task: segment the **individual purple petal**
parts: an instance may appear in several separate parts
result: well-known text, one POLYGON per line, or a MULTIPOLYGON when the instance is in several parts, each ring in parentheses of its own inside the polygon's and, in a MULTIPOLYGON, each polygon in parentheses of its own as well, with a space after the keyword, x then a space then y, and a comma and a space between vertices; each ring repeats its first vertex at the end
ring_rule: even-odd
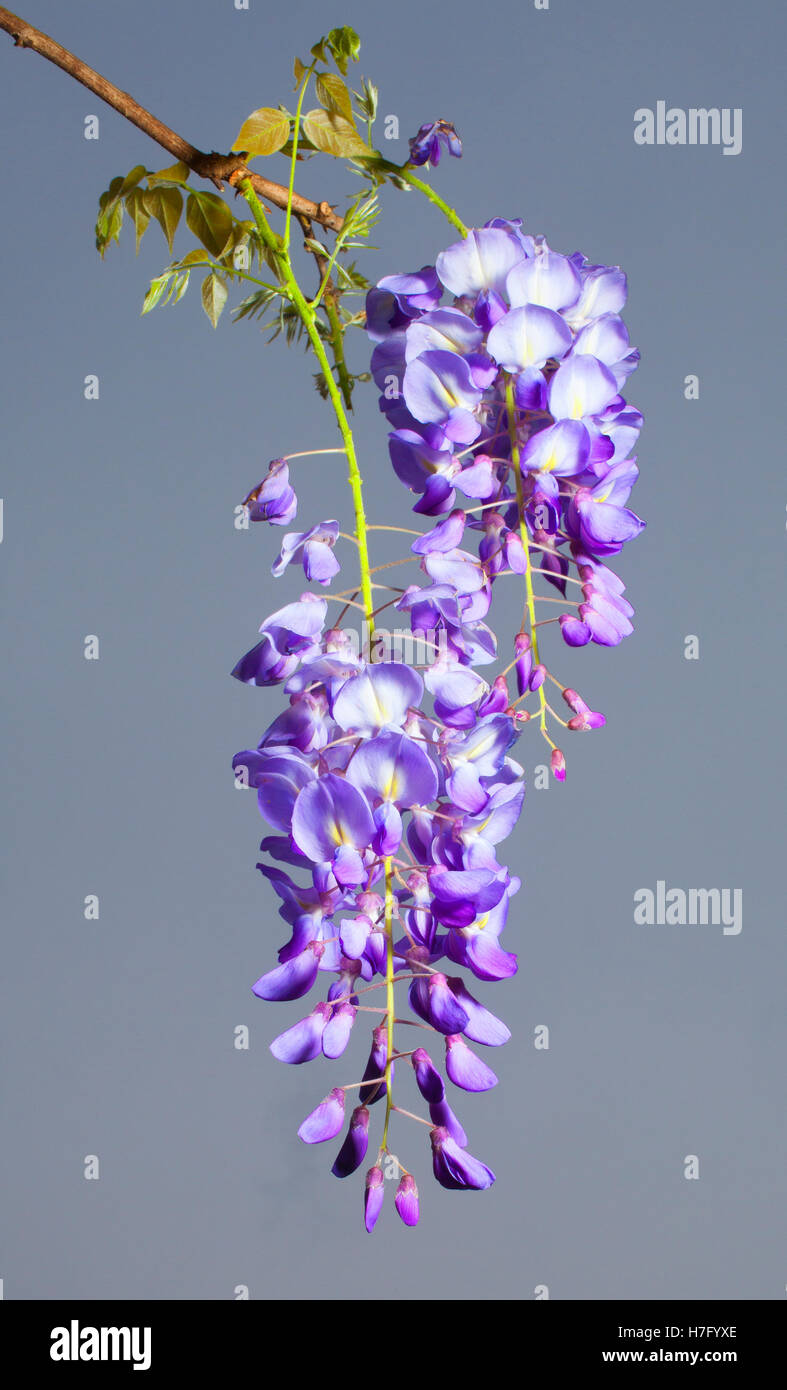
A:
POLYGON ((345 1092, 339 1088, 334 1088, 326 1098, 305 1118, 298 1131, 298 1136, 307 1144, 320 1143, 335 1138, 344 1124, 345 1092))
POLYGON ((547 401, 547 385, 545 375, 538 367, 527 367, 516 376, 514 384, 514 397, 517 407, 522 410, 541 411, 546 409, 547 401))
POLYGON ((366 300, 366 330, 372 341, 381 341, 397 330, 407 325, 418 313, 436 306, 442 296, 442 287, 439 283, 434 267, 426 266, 416 273, 390 276, 384 278, 368 292, 366 300))
POLYGON ((303 565, 306 578, 311 582, 317 582, 325 585, 329 584, 331 579, 339 572, 340 566, 332 548, 333 541, 327 541, 322 537, 316 537, 305 542, 303 549, 303 565))
POLYGON ((447 1101, 443 1100, 429 1104, 430 1119, 434 1125, 444 1128, 456 1144, 464 1148, 468 1142, 468 1138, 458 1118, 447 1101))
POLYGON ((365 881, 367 874, 363 859, 356 849, 347 844, 342 844, 336 849, 332 863, 332 871, 338 884, 345 888, 358 887, 365 881))
POLYGON ((509 978, 517 972, 517 958, 515 954, 504 950, 493 933, 483 929, 475 931, 468 927, 465 932, 465 962, 479 979, 492 981, 509 978))
POLYGON ((459 1031, 463 1031, 468 1021, 468 1015, 449 989, 446 977, 437 971, 428 976, 428 1009, 429 1021, 441 1032, 447 1034, 459 1031))
POLYGON ((375 808, 373 814, 376 829, 372 844, 374 852, 385 857, 395 854, 401 843, 403 831, 402 816, 397 806, 392 801, 385 801, 375 808))
POLYGON ((319 1002, 312 1013, 278 1036, 270 1045, 270 1050, 277 1059, 283 1062, 296 1065, 304 1063, 317 1057, 321 1050, 322 1033, 330 1012, 330 1006, 319 1002))
POLYGON ((417 1225, 419 1218, 419 1201, 417 1185, 413 1176, 408 1173, 401 1178, 395 1197, 395 1207, 404 1224, 410 1227, 417 1225))
POLYGON ((495 1180, 495 1175, 487 1166, 464 1151, 456 1142, 445 1127, 438 1126, 431 1131, 430 1136, 432 1147, 434 1176, 441 1185, 449 1189, 460 1190, 472 1189, 479 1190, 489 1188, 495 1180))
POLYGON ((424 676, 425 684, 435 698, 435 715, 452 727, 465 728, 472 726, 476 718, 476 706, 481 698, 489 689, 487 683, 475 672, 454 663, 434 665, 424 676))
POLYGON ((267 759, 270 767, 258 777, 258 804, 261 813, 274 829, 286 832, 290 830, 295 800, 301 788, 314 778, 314 773, 308 765, 300 764, 296 769, 294 758, 292 773, 277 772, 272 765, 284 766, 285 759, 267 759))
POLYGON ((519 372, 529 368, 541 368, 551 357, 562 358, 572 343, 570 331, 560 316, 550 309, 534 305, 528 305, 513 309, 492 328, 487 341, 488 350, 494 359, 507 371, 519 372))
POLYGON ((427 350, 436 349, 458 353, 463 356, 478 351, 483 341, 483 331, 465 314, 455 308, 440 308, 425 314, 410 324, 406 334, 405 356, 408 363, 427 350))
POLYGON ((539 431, 528 440, 522 453, 521 464, 523 471, 553 472, 558 475, 567 476, 581 473, 586 466, 590 450, 590 436, 586 427, 581 421, 564 419, 554 425, 539 431))
POLYGON ((288 533, 284 538, 279 556, 270 570, 274 576, 279 578, 289 564, 302 562, 307 579, 325 584, 339 571, 339 565, 332 550, 339 533, 339 522, 328 520, 319 523, 304 533, 288 533))
POLYGON ((417 672, 395 661, 367 666, 364 671, 351 678, 343 685, 334 702, 333 717, 343 731, 371 735, 386 729, 400 729, 410 706, 418 704, 423 692, 423 681, 417 672))
POLYGON ((498 1084, 498 1079, 492 1070, 479 1058, 471 1050, 460 1035, 447 1035, 446 1040, 446 1070, 450 1079, 454 1084, 467 1091, 478 1092, 488 1090, 498 1084))
POLYGON ((365 1228, 368 1233, 372 1232, 382 1208, 384 1196, 384 1177, 381 1168, 375 1164, 367 1173, 365 1181, 364 1212, 365 1228))
MULTIPOLYGON (((381 1099, 386 1093, 385 1075, 387 1054, 387 1025, 383 1022, 372 1030, 372 1045, 367 1064, 362 1077, 362 1081, 370 1083, 361 1087, 359 1091, 359 1100, 366 1105, 370 1105, 381 1099)), ((395 1067, 391 1064, 391 1077, 395 1067)))
POLYGON ((561 633, 566 644, 572 647, 578 647, 586 645, 591 639, 592 634, 589 626, 584 622, 570 615, 560 614, 559 619, 561 633))
POLYGON ((476 302, 474 312, 476 321, 486 334, 494 325, 507 311, 508 306, 502 296, 493 290, 481 292, 476 302))
POLYGON ((319 963, 324 950, 323 944, 312 940, 305 949, 263 976, 251 987, 257 997, 268 1000, 287 1001, 302 997, 310 991, 316 980, 319 963))
POLYGON ((231 672, 232 676, 239 681, 255 686, 264 686, 278 683, 284 680, 296 670, 299 663, 298 656, 279 653, 270 634, 265 634, 260 642, 243 655, 231 672))
POLYGON ((576 420, 601 413, 618 394, 617 384, 610 370, 590 354, 571 355, 558 369, 550 383, 549 390, 549 409, 556 420, 569 419, 576 420))
POLYGON ((451 766, 457 766, 462 762, 469 762, 481 776, 490 776, 499 769, 508 750, 517 737, 517 731, 508 715, 493 715, 479 721, 475 728, 458 741, 453 742, 447 750, 451 766))
POLYGON ((579 274, 567 257, 555 252, 546 251, 534 258, 519 262, 507 276, 506 287, 511 306, 539 305, 555 310, 561 310, 575 304, 580 295, 581 283, 579 274))
POLYGON ((440 521, 432 530, 421 537, 412 544, 411 549, 414 554, 422 555, 432 552, 443 552, 451 550, 460 545, 465 530, 465 512, 460 508, 453 511, 445 519, 440 521))
POLYGON ((358 850, 370 845, 375 829, 371 812, 365 797, 359 790, 345 779, 334 774, 328 774, 311 782, 299 792, 293 811, 292 834, 297 847, 316 863, 330 861, 342 845, 358 850))
POLYGON ((420 745, 403 733, 388 732, 380 734, 361 745, 349 764, 346 778, 363 791, 370 803, 381 800, 391 802, 402 808, 418 804, 428 805, 437 797, 438 785, 437 771, 431 759, 420 745))
POLYGON ((468 1017, 468 1021, 461 1030, 467 1038, 487 1046, 502 1046, 512 1037, 510 1031, 502 1021, 484 1007, 470 993, 460 977, 448 977, 449 988, 468 1017))
POLYGON ((448 290, 456 296, 474 296, 483 291, 492 290, 502 295, 505 289, 506 277, 511 269, 524 255, 523 249, 507 231, 497 228, 471 229, 466 238, 441 252, 436 259, 436 267, 439 278, 448 290))
POLYGON ((481 428, 473 413, 484 392, 474 384, 469 365, 464 358, 455 353, 432 348, 408 364, 404 376, 402 391, 407 408, 418 422, 441 424, 448 438, 463 443, 470 443, 477 438, 481 428))
POLYGON ((339 932, 341 946, 344 955, 350 959, 359 959, 363 954, 369 934, 372 929, 372 923, 366 915, 360 913, 356 918, 343 920, 340 925, 339 932))
POLYGON ((342 1055, 348 1044, 357 1010, 355 1006, 348 1002, 343 1002, 336 1007, 330 1019, 324 1029, 321 1043, 323 1055, 330 1060, 335 1059, 342 1055))
POLYGON ((461 471, 454 475, 453 481, 457 489, 467 497, 474 499, 484 500, 489 498, 498 486, 495 471, 495 464, 489 455, 477 454, 471 464, 462 467, 461 471))
POLYGON ((411 429, 399 429, 389 435, 389 451, 394 470, 401 481, 413 491, 423 492, 428 482, 438 475, 445 475, 446 479, 458 466, 450 449, 434 447, 420 434, 411 429))
POLYGON ((368 1146, 369 1109, 361 1105, 353 1109, 348 1132, 331 1170, 336 1177, 343 1178, 356 1171, 364 1160, 368 1146))
POLYGON ((618 267, 595 266, 590 268, 582 275, 583 285, 580 298, 567 313, 572 326, 579 328, 606 313, 618 313, 626 303, 627 283, 625 273, 618 267))
POLYGON ((424 1048, 418 1048, 412 1054, 411 1061, 419 1090, 424 1098, 431 1103, 441 1102, 445 1096, 445 1089, 442 1077, 424 1048))

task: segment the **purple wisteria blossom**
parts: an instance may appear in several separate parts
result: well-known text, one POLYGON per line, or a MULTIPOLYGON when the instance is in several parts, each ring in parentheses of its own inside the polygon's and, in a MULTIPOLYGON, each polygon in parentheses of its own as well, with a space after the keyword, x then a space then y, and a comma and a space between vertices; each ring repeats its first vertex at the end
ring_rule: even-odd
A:
MULTIPOLYGON (((271 1047, 274 1058, 295 1067, 319 1057, 344 1062, 344 1080, 314 1105, 297 1132, 304 1143, 340 1140, 331 1172, 339 1179, 364 1170, 364 1225, 370 1233, 382 1218, 386 1183, 395 1178, 394 1211, 407 1227, 417 1225, 420 1210, 412 1129, 399 1134, 403 1108, 392 1098, 407 1075, 429 1133, 434 1178, 447 1190, 484 1190, 496 1180, 491 1168, 472 1155, 455 1102, 481 1105, 499 1079, 481 1053, 507 1043, 510 1029, 474 994, 517 974, 515 914, 520 878, 505 862, 504 847, 525 802, 525 775, 516 750, 525 725, 540 729, 555 782, 566 778, 566 758, 551 733, 598 731, 607 721, 553 666, 551 635, 563 663, 579 662, 581 647, 617 645, 632 632, 633 609, 611 562, 645 525, 628 504, 638 474, 635 451, 643 417, 620 395, 639 360, 621 316, 627 289, 623 271, 553 250, 518 221, 496 218, 450 245, 418 271, 387 276, 367 294, 366 321, 394 473, 408 493, 419 531, 406 537, 407 580, 397 570, 379 607, 399 615, 426 652, 412 663, 358 651, 345 627, 326 628, 328 599, 360 607, 355 586, 324 597, 308 591, 263 621, 259 641, 238 663, 232 675, 249 686, 283 685, 286 702, 256 744, 233 759, 237 784, 254 790, 265 826, 259 868, 278 898, 283 940, 252 988, 257 997, 294 1007, 271 1047), (500 582, 514 587, 519 631, 501 628, 494 608, 500 582), (402 1016, 419 1031, 414 1045, 400 1036, 402 1016)), ((308 582, 328 588, 339 567, 334 554, 340 523, 333 519, 285 535, 273 575, 302 564, 308 582)), ((286 461, 278 459, 245 503, 251 519, 287 524, 297 505, 286 461)), ((454 128, 440 121, 422 127, 410 143, 410 165, 438 164, 441 152, 462 153, 454 128)))
POLYGON ((439 164, 442 146, 453 157, 461 157, 462 151, 461 141, 452 124, 442 120, 421 125, 416 135, 409 140, 409 162, 417 166, 429 163, 435 166, 439 164))

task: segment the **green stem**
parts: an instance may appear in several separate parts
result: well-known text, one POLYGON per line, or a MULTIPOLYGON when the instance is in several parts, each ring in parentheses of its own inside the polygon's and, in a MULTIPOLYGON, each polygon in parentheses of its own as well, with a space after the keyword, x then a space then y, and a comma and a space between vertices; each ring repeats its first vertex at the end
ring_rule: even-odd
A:
POLYGON ((456 229, 463 238, 467 237, 469 230, 459 217, 455 210, 448 205, 432 187, 411 173, 409 169, 403 167, 398 170, 399 177, 421 192, 444 214, 447 219, 456 229))
MULTIPOLYGON (((535 596, 533 586, 533 568, 525 516, 524 492, 520 464, 520 450, 516 430, 516 413, 513 382, 511 378, 507 376, 505 392, 507 417, 513 469, 515 479, 520 536, 526 559, 525 585, 526 591, 526 607, 529 619, 531 646, 535 665, 540 664, 535 608, 535 596)), ((542 685, 538 691, 540 708, 541 731, 545 734, 546 718, 546 703, 542 685)))
POLYGON ((304 326, 320 368, 344 444, 349 466, 349 482, 353 499, 364 612, 369 625, 370 637, 374 634, 372 587, 370 573, 362 479, 358 463, 353 435, 338 387, 316 323, 315 312, 308 303, 295 277, 286 247, 270 228, 262 206, 249 180, 244 178, 239 185, 249 206, 261 237, 273 254, 285 289, 304 326))
POLYGON ((395 176, 418 190, 434 205, 442 212, 449 222, 460 234, 463 238, 467 237, 469 229, 463 222, 456 211, 441 198, 431 186, 413 174, 406 164, 401 166, 393 163, 376 154, 375 159, 369 161, 370 165, 384 173, 395 176))
POLYGON ((391 1076, 393 1064, 395 1007, 394 998, 393 912, 393 899, 391 857, 384 859, 385 877, 385 925, 386 947, 386 976, 385 974, 387 1040, 385 1073, 386 1095, 386 1109, 381 1147, 385 1152, 387 1144, 390 1116, 393 1108, 391 1076))
POLYGON ((285 217, 284 240, 284 250, 289 251, 291 215, 294 190, 295 172, 300 122, 303 101, 314 67, 314 63, 312 63, 305 74, 299 95, 294 120, 289 182, 288 187, 288 200, 285 217))

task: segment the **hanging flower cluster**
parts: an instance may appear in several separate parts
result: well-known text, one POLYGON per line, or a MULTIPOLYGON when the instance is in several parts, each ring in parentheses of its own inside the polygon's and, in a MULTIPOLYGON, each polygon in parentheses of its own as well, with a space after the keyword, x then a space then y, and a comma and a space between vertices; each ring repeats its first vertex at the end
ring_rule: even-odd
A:
MULTIPOLYGON (((496 1075, 471 1044, 496 1048, 509 1038, 509 1029, 474 996, 475 986, 511 977, 518 963, 501 939, 519 879, 498 859, 498 848, 515 826, 524 798, 523 769, 511 753, 525 723, 535 717, 550 747, 553 776, 565 778, 565 757, 548 732, 552 720, 572 731, 597 729, 605 718, 548 670, 538 650, 542 626, 554 622, 568 647, 617 644, 633 629, 623 584, 606 564, 645 524, 625 505, 638 472, 631 451, 643 420, 619 393, 638 359, 619 314, 627 293, 623 271, 554 252, 515 222, 496 219, 439 254, 434 267, 384 278, 367 296, 367 330, 374 343, 371 369, 389 425, 391 463, 429 527, 410 546, 421 576, 392 600, 432 655, 422 671, 402 662, 367 660, 346 628, 328 625, 328 598, 310 590, 263 621, 258 644, 240 660, 232 674, 251 685, 283 684, 290 703, 265 732, 258 747, 235 756, 236 777, 257 791, 260 811, 274 833, 263 838, 261 870, 281 900, 280 914, 291 930, 277 962, 252 988, 264 1000, 295 1000, 307 996, 322 974, 331 982, 308 1014, 274 1039, 272 1053, 289 1064, 342 1056, 361 1013, 377 1015, 363 1077, 334 1088, 303 1121, 298 1134, 308 1144, 342 1138, 331 1172, 344 1179, 368 1160, 372 1106, 385 1100, 384 1128, 365 1181, 365 1224, 371 1232, 379 1215, 391 1159, 398 1178, 395 1207, 407 1226, 418 1222, 419 1202, 415 1177, 388 1145, 391 1114, 411 1115, 392 1100, 395 1063, 409 1065, 425 1108, 435 1177, 445 1188, 488 1188, 495 1174, 472 1154, 446 1085, 477 1093, 495 1086, 496 1075), (489 681, 476 669, 495 662, 500 644, 488 619, 495 585, 507 575, 522 587, 523 617, 504 670, 489 681), (403 1051, 394 1036, 400 1023, 425 1030, 427 1046, 403 1051), (547 700, 547 681, 558 687, 571 716, 564 720, 547 700), (535 592, 540 576, 560 598, 535 592), (539 617, 545 602, 562 610, 552 618, 539 617), (405 989, 412 1017, 403 1017, 405 989)), ((300 563, 309 582, 327 587, 337 572, 338 521, 325 520, 285 536, 273 574, 300 563)), ((251 520, 289 525, 297 506, 286 460, 278 458, 245 503, 251 520)), ((424 127, 417 138, 425 149, 446 132, 424 127)))

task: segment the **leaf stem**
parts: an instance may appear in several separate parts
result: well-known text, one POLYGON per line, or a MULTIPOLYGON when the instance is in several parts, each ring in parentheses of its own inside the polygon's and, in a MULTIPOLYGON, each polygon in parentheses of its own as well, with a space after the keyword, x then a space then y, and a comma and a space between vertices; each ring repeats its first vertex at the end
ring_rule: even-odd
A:
POLYGON ((363 604, 371 636, 374 632, 373 608, 362 478, 356 453, 354 438, 341 395, 317 327, 314 310, 310 307, 296 279, 291 265, 289 253, 281 238, 276 236, 268 223, 264 210, 248 179, 243 179, 240 184, 260 235, 274 256, 283 284, 305 328, 321 370, 347 454, 349 473, 348 477, 353 499, 363 604))

